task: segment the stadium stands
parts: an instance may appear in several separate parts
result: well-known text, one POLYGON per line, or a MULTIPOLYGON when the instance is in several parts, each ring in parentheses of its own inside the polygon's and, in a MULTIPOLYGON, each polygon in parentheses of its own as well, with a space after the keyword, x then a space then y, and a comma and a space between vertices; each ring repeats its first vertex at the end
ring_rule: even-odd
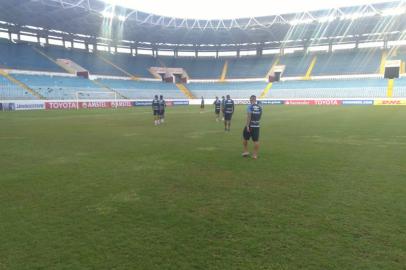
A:
MULTIPOLYGON (((150 99, 155 94, 162 94, 168 98, 177 98, 181 99, 187 97, 173 84, 163 83, 159 81, 144 81, 119 79, 118 77, 128 77, 132 75, 143 77, 153 77, 148 69, 152 66, 183 67, 192 79, 208 79, 212 82, 192 82, 186 85, 190 92, 197 97, 203 96, 207 98, 229 94, 234 98, 245 98, 252 94, 260 95, 268 84, 264 81, 248 82, 238 82, 232 81, 218 82, 222 70, 226 60, 228 65, 227 79, 240 78, 264 78, 277 57, 266 56, 258 57, 251 56, 236 58, 204 58, 172 57, 132 56, 128 54, 112 54, 104 52, 92 53, 77 49, 66 49, 56 46, 39 47, 35 48, 28 44, 15 44, 8 42, 0 42, 0 66, 4 68, 52 72, 66 72, 45 56, 35 50, 38 49, 53 59, 62 58, 70 59, 87 69, 93 74, 104 76, 116 76, 116 79, 99 78, 96 82, 67 75, 63 76, 23 74, 13 74, 14 77, 48 99, 74 99, 78 91, 95 92, 106 92, 105 97, 101 94, 86 94, 88 98, 110 98, 114 95, 114 91, 127 98, 150 99)), ((317 60, 312 72, 312 76, 378 74, 383 51, 378 49, 354 49, 329 53, 313 53, 309 54, 297 53, 280 56, 279 64, 286 66, 283 78, 303 77, 309 68, 311 62, 316 56, 317 60)), ((362 98, 369 97, 382 98, 387 96, 387 81, 382 79, 364 79, 316 80, 290 80, 274 83, 266 98, 362 98)), ((1 78, 0 99, 35 99, 36 97, 23 88, 5 78, 1 78)), ((406 79, 396 79, 393 93, 393 97, 406 97, 406 79)), ((406 51, 398 49, 387 58, 406 60, 406 51)))
POLYGON ((405 98, 406 96, 406 78, 395 79, 395 84, 393 93, 393 97, 398 98, 405 98))
MULTIPOLYGON (((260 57, 248 56, 237 58, 220 58, 168 57, 162 56, 158 58, 143 55, 133 56, 121 53, 112 54, 104 52, 90 53, 80 49, 68 49, 57 46, 37 47, 26 44, 15 44, 8 42, 0 42, 0 67, 6 68, 55 72, 67 72, 35 50, 39 50, 54 60, 64 58, 72 60, 86 69, 92 74, 114 76, 133 76, 151 78, 152 76, 148 69, 153 66, 180 67, 184 68, 192 79, 219 79, 225 62, 228 61, 227 79, 244 78, 264 78, 276 57, 264 56, 260 57)), ((279 64, 286 65, 283 77, 301 77, 305 75, 314 56, 318 57, 311 75, 316 76, 362 74, 371 74, 378 73, 382 54, 382 50, 378 49, 352 49, 354 50, 336 51, 332 53, 317 53, 306 54, 299 52, 284 55, 280 57, 279 64)), ((391 58, 406 60, 406 54, 403 50, 391 58)))
POLYGON ((194 58, 186 57, 182 58, 166 57, 159 57, 160 61, 167 67, 177 67, 184 68, 192 79, 219 79, 221 74, 224 63, 224 60, 220 59, 210 58, 194 58))
POLYGON ((0 76, 0 100, 29 100, 36 99, 36 97, 34 96, 26 90, 19 86, 9 81, 9 80, 5 78, 0 76))
POLYGON ((217 96, 221 97, 227 94, 230 94, 232 98, 246 98, 251 95, 254 94, 259 96, 265 88, 267 84, 266 82, 227 82, 223 83, 189 83, 187 86, 188 88, 196 97, 213 98, 217 96))
POLYGON ((237 58, 233 58, 228 60, 228 69, 227 78, 264 78, 270 69, 274 60, 274 58, 266 56, 262 57, 257 57, 247 56, 249 57, 237 58))
POLYGON ((40 75, 13 74, 13 76, 20 81, 24 83, 47 99, 76 99, 76 92, 104 92, 107 94, 97 93, 93 94, 89 93, 84 94, 81 98, 86 99, 93 99, 114 98, 114 94, 110 91, 96 85, 89 80, 78 77, 52 76, 40 75))
POLYGON ((379 98, 386 98, 387 81, 382 79, 354 79, 350 80, 325 80, 303 81, 287 81, 274 83, 272 88, 266 97, 271 98, 289 98, 293 99, 302 98, 368 98, 372 97, 379 98))
MULTIPOLYGON (((132 56, 128 54, 122 54, 118 53, 114 55, 105 53, 102 53, 101 56, 128 73, 133 76, 140 77, 149 78, 153 77, 149 70, 150 67, 157 67, 161 66, 157 59, 151 56, 144 55, 132 56)), ((129 74, 126 74, 121 72, 121 76, 125 76, 129 74)))
POLYGON ((303 77, 306 73, 312 59, 312 55, 304 55, 302 51, 301 53, 296 53, 291 55, 289 54, 285 55, 280 58, 279 65, 285 65, 285 70, 283 74, 284 77, 303 77))
POLYGON ((83 50, 77 49, 67 49, 61 48, 54 46, 49 46, 40 49, 50 57, 54 59, 68 59, 73 61, 81 66, 87 70, 92 74, 106 75, 117 76, 125 76, 125 74, 119 70, 110 65, 94 54, 93 53, 89 53, 83 50))
POLYGON ((167 98, 182 99, 186 98, 184 94, 177 88, 175 84, 169 83, 165 83, 158 81, 141 81, 129 80, 107 79, 100 79, 99 82, 105 85, 121 94, 126 97, 132 99, 152 99, 155 94, 162 94, 167 98))
POLYGON ((317 58, 317 62, 313 70, 312 75, 316 76, 321 75, 340 75, 363 74, 375 74, 379 72, 380 63, 382 52, 382 50, 372 49, 358 49, 360 50, 342 51, 337 51, 329 54, 329 53, 318 54, 317 58))
POLYGON ((7 68, 25 70, 41 71, 56 72, 65 72, 60 67, 34 50, 32 46, 25 44, 14 44, 7 42, 0 42, 0 68, 7 68))

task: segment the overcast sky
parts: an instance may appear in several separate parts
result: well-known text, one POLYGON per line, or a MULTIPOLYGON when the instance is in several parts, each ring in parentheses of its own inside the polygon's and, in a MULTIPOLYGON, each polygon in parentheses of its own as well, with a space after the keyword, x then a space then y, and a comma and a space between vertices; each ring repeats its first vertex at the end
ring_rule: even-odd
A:
POLYGON ((287 13, 320 9, 355 5, 362 4, 382 2, 390 2, 390 0, 322 0, 249 0, 242 1, 240 0, 104 0, 107 2, 114 3, 142 11, 163 15, 184 18, 213 19, 225 19, 245 17, 262 16, 287 13))

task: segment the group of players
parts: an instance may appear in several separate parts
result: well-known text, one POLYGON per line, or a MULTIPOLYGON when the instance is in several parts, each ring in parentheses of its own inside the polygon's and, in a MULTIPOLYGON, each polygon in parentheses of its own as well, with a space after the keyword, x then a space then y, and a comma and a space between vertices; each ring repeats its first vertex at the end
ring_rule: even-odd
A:
MULTIPOLYGON (((250 103, 247 108, 247 116, 246 123, 243 130, 243 151, 242 156, 245 157, 251 156, 248 150, 248 142, 251 138, 254 144, 254 148, 252 156, 253 159, 257 159, 258 155, 259 147, 259 141, 260 121, 262 114, 262 108, 257 100, 255 95, 250 96, 250 103)), ((225 131, 230 131, 232 115, 233 115, 235 106, 234 102, 228 94, 225 99, 224 95, 220 101, 217 96, 213 104, 214 105, 216 117, 216 121, 220 121, 220 112, 222 115, 222 120, 224 121, 225 131)))
MULTIPOLYGON (((243 150, 242 157, 248 157, 251 155, 248 149, 248 142, 251 138, 254 144, 254 147, 252 155, 253 160, 258 158, 259 142, 260 122, 262 114, 262 108, 257 100, 255 95, 250 96, 250 103, 247 108, 247 117, 243 132, 243 150)), ((221 117, 224 122, 224 129, 226 132, 230 132, 232 118, 235 108, 235 103, 228 94, 226 97, 223 96, 221 101, 217 96, 213 104, 217 122, 220 122, 220 113, 221 117)), ((164 122, 165 109, 166 105, 162 95, 158 98, 156 94, 152 102, 152 106, 154 117, 154 122, 156 126, 164 122)), ((202 96, 201 109, 204 109, 204 99, 202 96)))
POLYGON ((152 102, 152 106, 154 118, 154 125, 157 126, 163 123, 164 123, 165 115, 166 102, 163 97, 163 95, 160 95, 158 99, 158 95, 155 95, 153 100, 152 102))

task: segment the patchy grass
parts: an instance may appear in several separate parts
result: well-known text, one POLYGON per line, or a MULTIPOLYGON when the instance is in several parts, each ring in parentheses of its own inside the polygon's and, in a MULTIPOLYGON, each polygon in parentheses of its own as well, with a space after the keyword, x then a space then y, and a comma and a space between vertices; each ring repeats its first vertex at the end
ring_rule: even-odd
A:
POLYGON ((212 113, 201 114, 198 107, 168 108, 166 124, 155 128, 148 109, 13 112, 0 114, 0 269, 242 269, 405 269, 406 259, 406 107, 289 107, 269 106, 265 109, 261 132, 261 152, 258 160, 242 159, 241 135, 245 118, 243 106, 237 108, 230 133, 224 133, 222 123, 216 123, 212 113))

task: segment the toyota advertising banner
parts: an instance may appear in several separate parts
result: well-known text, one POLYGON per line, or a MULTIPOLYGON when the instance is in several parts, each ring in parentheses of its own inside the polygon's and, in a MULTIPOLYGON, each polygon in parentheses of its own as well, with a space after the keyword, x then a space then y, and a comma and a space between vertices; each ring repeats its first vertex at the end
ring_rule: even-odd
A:
POLYGON ((337 106, 342 105, 342 101, 337 99, 325 99, 321 100, 285 100, 284 103, 286 105, 313 105, 332 106, 337 106))
POLYGON ((112 106, 113 102, 97 101, 93 101, 89 102, 45 102, 45 108, 48 110, 60 110, 81 109, 86 109, 107 108, 112 108, 112 106))

